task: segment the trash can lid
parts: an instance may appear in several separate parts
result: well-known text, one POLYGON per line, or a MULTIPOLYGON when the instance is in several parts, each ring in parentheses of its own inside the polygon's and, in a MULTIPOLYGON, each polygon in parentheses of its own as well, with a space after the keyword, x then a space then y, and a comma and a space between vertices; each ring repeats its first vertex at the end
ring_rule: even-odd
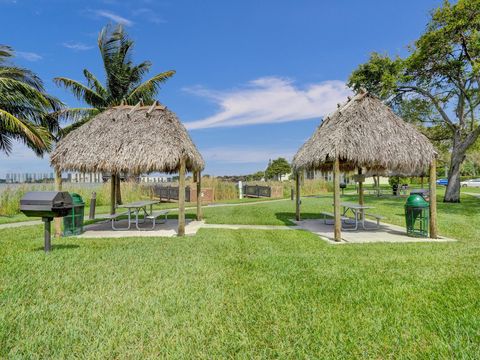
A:
POLYGON ((419 194, 411 194, 407 199, 405 206, 408 207, 429 207, 429 203, 419 194))
POLYGON ((84 202, 81 196, 77 193, 70 193, 71 197, 72 197, 72 201, 74 205, 76 204, 83 205, 84 203, 84 202))

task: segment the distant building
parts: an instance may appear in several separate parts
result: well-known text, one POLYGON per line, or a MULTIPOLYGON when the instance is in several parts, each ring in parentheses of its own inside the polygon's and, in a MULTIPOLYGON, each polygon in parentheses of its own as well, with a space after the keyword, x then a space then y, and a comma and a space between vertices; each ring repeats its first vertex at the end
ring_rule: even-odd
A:
POLYGON ((29 183, 48 182, 53 181, 54 177, 54 173, 7 173, 5 181, 7 183, 29 183))
POLYGON ((171 182, 173 181, 173 177, 161 176, 141 175, 139 179, 140 179, 140 182, 147 183, 160 183, 171 182))
MULTIPOLYGON (((304 172, 305 178, 308 179, 322 179, 328 182, 333 182, 333 171, 310 170, 304 172)), ((351 173, 340 173, 340 182, 347 184, 355 184, 354 173, 350 172, 351 173)), ((374 184, 374 180, 372 176, 365 178, 364 184, 374 184)), ((388 184, 388 177, 380 177, 380 184, 388 184)))
POLYGON ((83 173, 78 172, 74 173, 68 174, 68 177, 71 183, 102 183, 103 181, 103 177, 102 173, 83 173))
POLYGON ((275 175, 272 180, 277 181, 288 181, 292 175, 292 173, 288 173, 288 174, 275 175))

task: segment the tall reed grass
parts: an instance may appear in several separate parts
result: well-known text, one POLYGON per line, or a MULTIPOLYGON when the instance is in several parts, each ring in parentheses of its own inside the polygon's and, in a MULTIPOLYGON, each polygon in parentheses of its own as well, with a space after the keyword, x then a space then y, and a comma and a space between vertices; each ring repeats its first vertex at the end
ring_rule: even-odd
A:
MULTIPOLYGON (((12 216, 20 213, 20 201, 24 194, 30 191, 54 191, 54 184, 27 184, 15 185, 4 187, 0 194, 0 216, 12 216)), ((96 206, 110 205, 110 182, 99 184, 87 184, 67 183, 63 184, 63 191, 80 194, 87 206, 92 195, 92 192, 96 192, 96 206)), ((123 202, 132 202, 149 196, 139 184, 132 182, 125 182, 121 184, 123 202)))
MULTIPOLYGON (((5 187, 0 194, 0 216, 12 216, 19 213, 20 200, 27 191, 54 191, 54 184, 25 184, 23 185, 13 185, 5 187)), ((110 204, 110 182, 99 184, 89 184, 67 183, 63 184, 63 190, 74 193, 78 193, 83 199, 87 207, 93 192, 96 192, 96 202, 97 206, 105 206, 110 204)), ((237 183, 218 180, 217 178, 202 178, 202 188, 213 188, 215 201, 225 201, 238 199, 238 187, 237 183)), ((122 201, 125 203, 147 198, 151 197, 150 186, 146 186, 133 182, 124 182, 121 184, 122 194, 122 201)), ((302 195, 314 195, 332 190, 332 185, 322 180, 304 180, 301 186, 301 191, 302 195)), ((272 186, 282 186, 283 190, 283 197, 290 197, 291 191, 294 187, 294 181, 281 182, 269 181, 267 182, 247 182, 251 185, 272 186)), ((187 182, 187 185, 194 186, 194 182, 187 182)))

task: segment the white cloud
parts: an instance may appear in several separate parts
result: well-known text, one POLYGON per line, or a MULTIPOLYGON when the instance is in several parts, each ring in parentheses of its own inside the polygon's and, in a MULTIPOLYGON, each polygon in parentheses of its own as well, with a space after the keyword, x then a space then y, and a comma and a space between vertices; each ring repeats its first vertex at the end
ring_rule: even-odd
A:
POLYGON ((104 10, 93 10, 93 12, 96 16, 106 18, 115 22, 118 23, 128 26, 132 26, 134 23, 130 20, 117 14, 110 11, 104 10))
POLYGON ((212 162, 242 164, 248 164, 261 163, 266 164, 271 159, 275 159, 281 157, 285 158, 290 161, 297 150, 295 149, 258 148, 246 147, 242 148, 238 147, 227 147, 221 146, 219 147, 215 147, 203 149, 200 149, 201 154, 207 162, 212 162))
POLYGON ((70 42, 66 42, 62 43, 63 46, 69 49, 76 51, 82 51, 89 50, 93 48, 93 46, 87 45, 83 43, 79 42, 75 42, 69 41, 70 42))
POLYGON ((21 58, 25 60, 33 62, 43 59, 43 57, 37 53, 31 52, 16 51, 15 53, 17 57, 21 58))
POLYGON ((147 8, 142 8, 135 10, 133 13, 134 16, 139 17, 146 20, 147 21, 156 24, 166 23, 166 20, 164 19, 156 13, 151 9, 147 8))
POLYGON ((302 87, 296 86, 292 80, 276 77, 264 77, 249 82, 245 87, 223 92, 210 90, 200 86, 183 89, 193 94, 211 100, 219 106, 220 110, 215 114, 206 118, 184 124, 189 129, 199 129, 203 128, 237 126, 259 124, 288 122, 322 117, 335 109, 337 103, 344 102, 351 91, 347 89, 344 82, 336 80, 326 81, 302 87))

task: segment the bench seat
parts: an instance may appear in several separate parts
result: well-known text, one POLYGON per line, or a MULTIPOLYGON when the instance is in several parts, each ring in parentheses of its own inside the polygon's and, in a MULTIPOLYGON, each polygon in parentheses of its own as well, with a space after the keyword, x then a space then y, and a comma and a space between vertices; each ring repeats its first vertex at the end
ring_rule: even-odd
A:
POLYGON ((126 212, 123 212, 112 214, 102 216, 103 219, 110 220, 115 220, 122 216, 127 215, 128 215, 128 211, 124 211, 126 212))
POLYGON ((369 213, 365 213, 365 216, 368 216, 376 219, 377 223, 377 227, 381 226, 380 225, 380 221, 386 218, 385 217, 385 216, 374 214, 369 213))
MULTIPOLYGON (((334 213, 323 211, 325 212, 320 212, 321 215, 323 215, 324 221, 325 225, 326 223, 327 217, 335 218, 334 217, 334 213)), ((345 216, 342 215, 341 218, 342 222, 343 221, 349 220, 349 218, 345 216)))
POLYGON ((106 220, 111 220, 111 225, 113 230, 125 230, 127 229, 116 228, 115 225, 115 221, 119 219, 122 216, 130 215, 128 211, 123 211, 125 212, 121 212, 113 214, 105 215, 103 218, 106 220))
POLYGON ((169 212, 169 210, 157 210, 159 211, 154 211, 150 214, 145 217, 147 219, 152 220, 152 225, 153 223, 152 229, 155 227, 157 218, 164 216, 164 220, 161 222, 164 223, 168 220, 167 219, 169 212))

